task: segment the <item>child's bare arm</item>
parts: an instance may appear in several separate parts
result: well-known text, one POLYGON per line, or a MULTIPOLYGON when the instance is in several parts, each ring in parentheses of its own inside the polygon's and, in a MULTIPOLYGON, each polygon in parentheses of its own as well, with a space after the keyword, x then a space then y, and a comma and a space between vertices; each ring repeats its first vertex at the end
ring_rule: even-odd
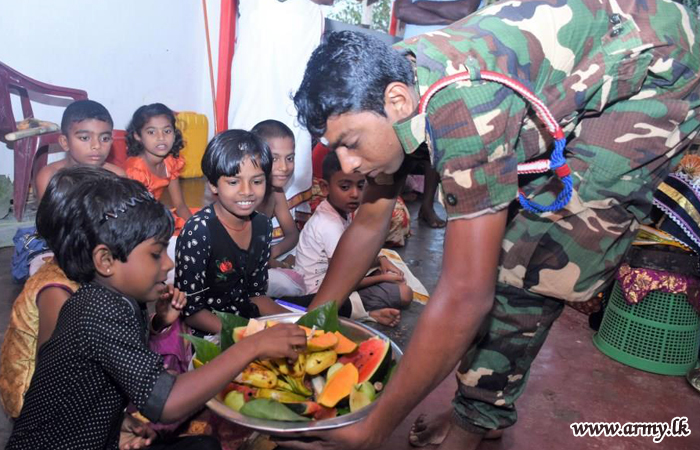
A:
POLYGON ((210 310, 203 309, 186 318, 185 323, 190 327, 209 333, 215 334, 221 332, 221 322, 210 310))
POLYGON ((39 204, 41 200, 51 179, 58 169, 55 164, 49 164, 41 169, 36 176, 35 181, 36 195, 37 201, 39 204))
POLYGON ((180 179, 175 179, 170 182, 168 186, 168 190, 170 197, 172 203, 176 210, 177 215, 183 219, 188 220, 192 215, 190 210, 186 204, 179 180, 180 179))
POLYGON ((50 338, 55 328, 60 311, 62 307, 71 295, 68 291, 60 287, 49 287, 42 290, 38 295, 36 300, 39 316, 39 329, 37 343, 37 349, 50 338))
POLYGON ((286 313, 290 312, 288 310, 276 303, 269 297, 265 296, 251 297, 249 300, 257 305, 261 315, 263 316, 277 314, 286 313))
POLYGON ((306 345, 306 336, 304 331, 296 325, 290 324, 280 324, 265 330, 247 338, 232 346, 216 358, 196 370, 178 376, 165 404, 160 418, 161 422, 171 422, 186 416, 194 411, 219 392, 238 374, 251 362, 256 359, 283 358, 296 359, 299 351, 304 349, 306 345))
POLYGON ((284 192, 274 192, 273 195, 275 202, 274 213, 284 234, 284 238, 276 245, 271 248, 271 259, 274 259, 292 249, 297 245, 299 237, 299 231, 293 218, 289 210, 289 206, 285 196, 284 192))

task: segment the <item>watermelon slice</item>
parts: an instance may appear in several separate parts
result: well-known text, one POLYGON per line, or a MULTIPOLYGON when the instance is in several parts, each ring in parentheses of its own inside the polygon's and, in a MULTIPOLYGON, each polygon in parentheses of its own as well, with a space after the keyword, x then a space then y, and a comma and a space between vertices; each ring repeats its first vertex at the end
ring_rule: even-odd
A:
POLYGON ((338 359, 338 362, 345 364, 351 363, 358 369, 359 375, 358 383, 362 383, 366 381, 374 382, 383 380, 387 370, 390 369, 392 358, 391 344, 378 337, 373 337, 361 343, 355 351, 338 359))

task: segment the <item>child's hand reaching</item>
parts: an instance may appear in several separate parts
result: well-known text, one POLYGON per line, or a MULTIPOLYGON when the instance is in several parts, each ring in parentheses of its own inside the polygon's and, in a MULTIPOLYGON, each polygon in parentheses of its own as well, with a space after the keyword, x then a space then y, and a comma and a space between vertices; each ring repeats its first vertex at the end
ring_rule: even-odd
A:
POLYGON ((298 326, 294 324, 278 324, 246 338, 237 344, 238 345, 245 343, 251 346, 252 352, 256 359, 286 358, 290 360, 296 360, 300 352, 305 350, 307 341, 305 332, 298 326))
POLYGON ((395 283, 399 284, 404 282, 404 279, 403 274, 399 274, 391 272, 387 272, 380 275, 382 281, 385 282, 395 283))
POLYGON ((177 320, 186 304, 186 295, 178 289, 173 287, 172 285, 168 285, 166 289, 161 295, 155 306, 156 312, 152 322, 153 329, 157 332, 169 326, 177 320))
POLYGON ((402 271, 397 267, 386 257, 379 257, 379 269, 381 273, 385 275, 388 274, 393 274, 398 275, 403 282, 404 276, 402 271))

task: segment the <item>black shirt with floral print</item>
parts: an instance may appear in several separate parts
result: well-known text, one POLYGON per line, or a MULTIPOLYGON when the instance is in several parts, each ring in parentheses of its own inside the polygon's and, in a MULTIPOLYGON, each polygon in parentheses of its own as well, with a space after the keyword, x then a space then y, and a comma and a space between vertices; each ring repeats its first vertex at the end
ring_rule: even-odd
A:
POLYGON ((247 318, 259 317, 259 309, 249 298, 266 295, 272 228, 270 220, 264 215, 257 212, 252 215, 252 234, 250 246, 247 250, 241 249, 230 236, 215 214, 212 204, 193 215, 186 223, 177 240, 175 285, 188 296, 184 316, 190 316, 203 309, 234 313, 247 318))

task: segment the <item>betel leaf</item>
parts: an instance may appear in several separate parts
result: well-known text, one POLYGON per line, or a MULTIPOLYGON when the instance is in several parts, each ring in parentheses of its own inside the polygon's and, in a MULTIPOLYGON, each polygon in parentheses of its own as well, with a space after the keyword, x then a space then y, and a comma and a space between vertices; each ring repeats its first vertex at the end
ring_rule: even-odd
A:
POLYGON ((247 416, 261 419, 281 421, 309 421, 310 419, 297 414, 283 404, 271 399, 253 399, 245 404, 239 411, 242 414, 247 416))
POLYGON ((195 349, 196 359, 205 364, 212 360, 220 354, 221 350, 218 345, 201 338, 188 334, 181 334, 182 337, 192 343, 195 349))
POLYGON ((213 310, 219 319, 221 323, 220 345, 222 351, 224 351, 234 344, 233 337, 233 329, 237 327, 247 326, 249 320, 234 314, 213 310))
POLYGON ((302 325, 308 328, 316 327, 316 329, 321 329, 327 332, 331 332, 340 331, 340 324, 338 314, 338 309, 337 305, 333 300, 313 310, 308 312, 297 321, 297 325, 302 325))

